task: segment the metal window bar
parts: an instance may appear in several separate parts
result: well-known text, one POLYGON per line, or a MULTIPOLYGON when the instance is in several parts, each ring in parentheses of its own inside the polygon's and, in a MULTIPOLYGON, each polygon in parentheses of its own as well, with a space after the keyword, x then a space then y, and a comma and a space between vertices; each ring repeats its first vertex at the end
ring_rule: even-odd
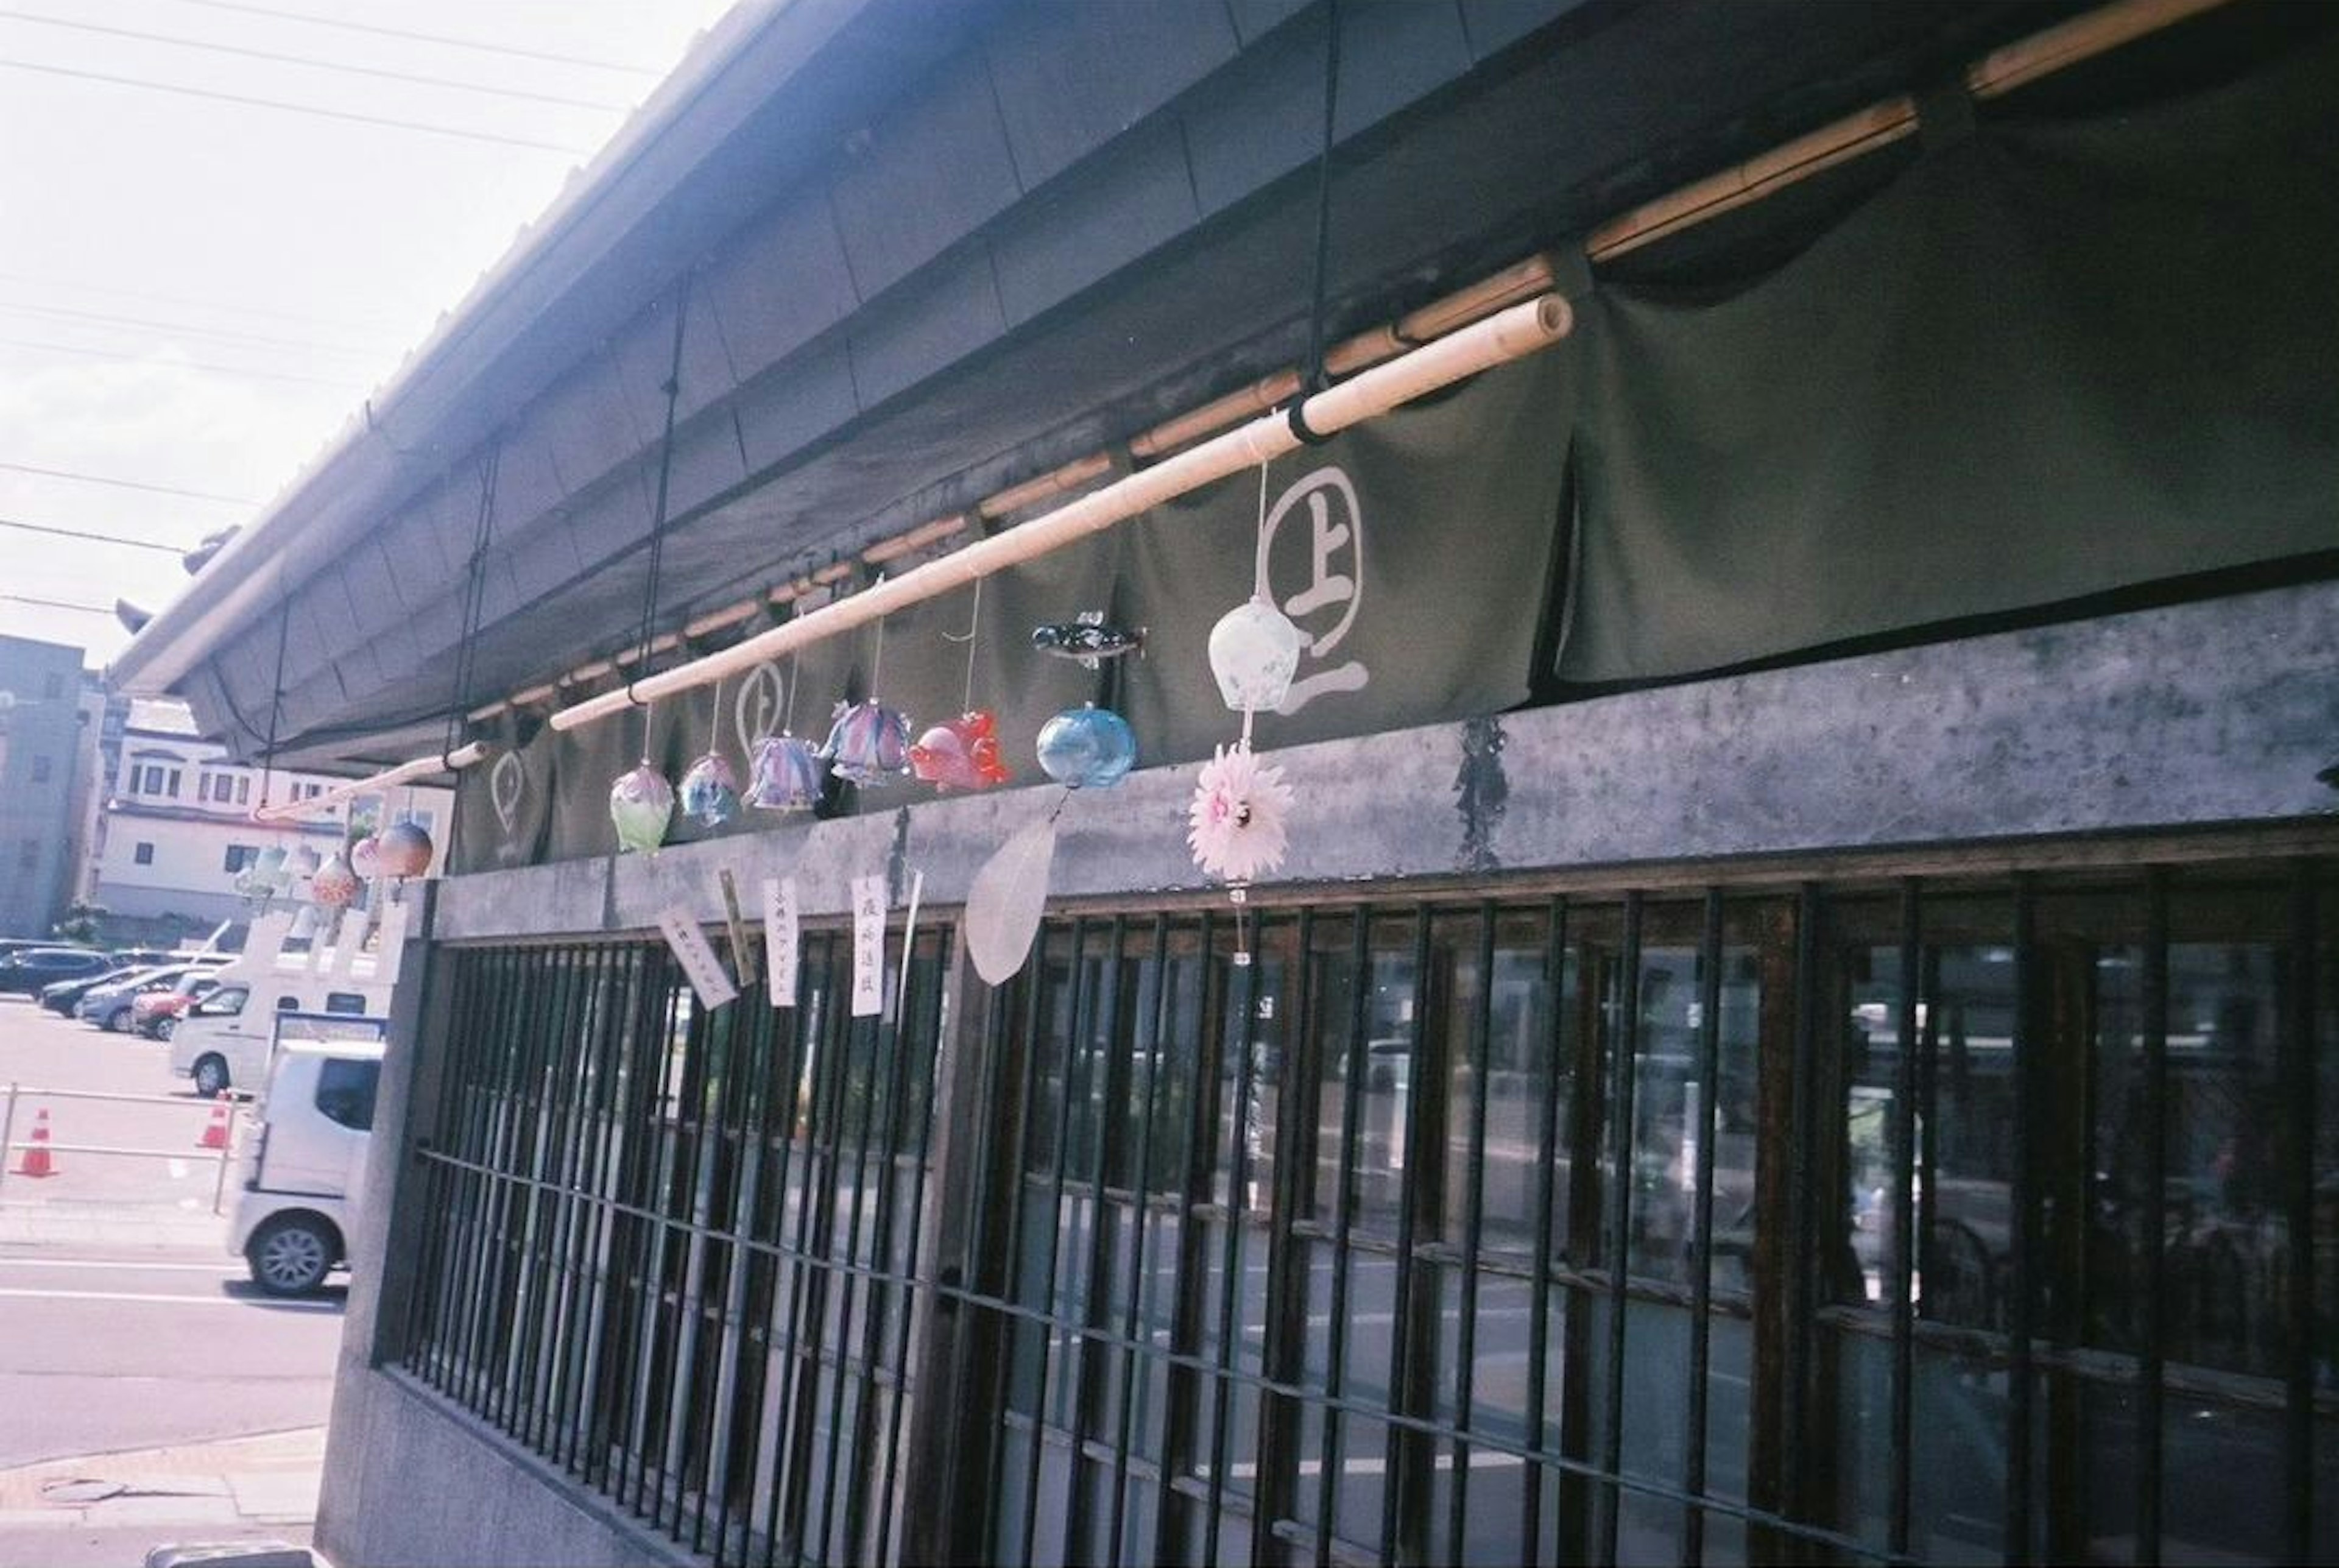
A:
POLYGON ((2288 897, 2291 959, 2287 972, 2286 1017, 2277 1049, 2277 1073, 2286 1104, 2279 1139, 2281 1206, 2289 1262, 2284 1302, 2285 1408, 2284 1426, 2285 1502, 2283 1538, 2285 1555, 2293 1562, 2306 1562, 2314 1555, 2315 1377, 2316 1374, 2314 1139, 2317 1093, 2316 1029, 2319 899, 2312 863, 2301 859, 2292 865, 2288 897))
POLYGON ((775 1005, 769 974, 747 993, 756 1019, 757 1059, 748 1070, 758 1085, 755 1103, 743 1137, 757 1178, 752 1200, 743 1199, 744 1262, 742 1356, 733 1413, 741 1433, 725 1499, 725 1512, 718 1539, 727 1551, 736 1534, 735 1563, 754 1559, 759 1540, 769 1556, 769 1518, 759 1532, 758 1514, 777 1489, 761 1484, 779 1449, 780 1431, 763 1415, 776 1387, 774 1373, 776 1305, 784 1297, 784 1259, 754 1245, 784 1235, 787 1178, 793 1159, 797 1021, 801 1016, 800 997, 790 997, 786 1009, 775 1005))
MULTIPOLYGON (((1372 957, 1369 912, 1352 910, 1347 1057, 1334 1217, 1332 1302, 1327 1326, 1325 1389, 1334 1400, 1345 1392, 1352 1233, 1356 1205, 1362 1101, 1369 1070, 1368 1021, 1372 957)), ((1322 1408, 1322 1433, 1317 1505, 1318 1563, 1328 1566, 1336 1520, 1342 1448, 1340 1410, 1327 1402, 1322 1408)))
MULTIPOLYGON (((1023 1011, 1018 1040, 1022 1057, 1016 1137, 1007 1146, 1003 1163, 994 1152, 985 1161, 986 1169, 996 1168, 1006 1180, 1009 1210, 1000 1297, 1012 1301, 1022 1297, 1022 1260, 1028 1209, 1027 1151, 1033 1147, 1038 1111, 1035 1092, 1040 1080, 1041 1031, 1051 933, 1043 932, 1037 941, 1028 971, 1021 979, 1023 1011)), ((1002 1410, 1012 1408, 1014 1367, 1023 1327, 1012 1318, 1006 1324, 995 1391, 996 1406, 1002 1410)), ((1004 1494, 1007 1441, 1002 1435, 992 1444, 984 1495, 995 1504, 1004 1494)), ((1028 1561, 1029 1543, 1019 1539, 1018 1561, 1028 1561)), ((992 1543, 993 1555, 1004 1555, 994 1530, 992 1543)))
POLYGON ((2031 1554, 2032 1352, 2034 1279, 2037 1265, 2037 1118, 2032 1108, 2038 1084, 2034 1032, 2038 1017, 2035 882, 2028 874, 2017 875, 2014 892, 2015 998, 2011 1045, 2015 1091, 2012 1113, 2015 1150, 2009 1252, 2009 1420, 2004 1551, 2008 1563, 2028 1563, 2031 1554))
MULTIPOLYGON (((1132 1052, 1123 1047, 1120 1031, 1126 922, 1117 916, 1110 922, 1100 962, 1099 996, 1091 1004, 1096 1014, 1089 1036, 1101 1054, 1091 1070, 1102 1072, 1101 1091, 1094 1096, 1093 1132, 1090 1156, 1095 1167, 1088 1198, 1091 1232, 1083 1277, 1084 1326, 1100 1326, 1110 1320, 1114 1220, 1109 1222, 1112 1167, 1125 1127, 1124 1105, 1129 1096, 1132 1052)), ((1109 1350, 1084 1340, 1066 1351, 1073 1380, 1068 1407, 1073 1432, 1084 1437, 1098 1419, 1102 1397, 1096 1386, 1112 1377, 1109 1350)), ((1085 1534, 1095 1503, 1092 1494, 1094 1466, 1075 1455, 1071 1468, 1068 1543, 1085 1534)), ((1142 1195, 1141 1182, 1131 1182, 1131 1189, 1142 1195)))
MULTIPOLYGON (((1021 1562, 1031 1563, 1038 1522, 1038 1502, 1045 1457, 1043 1439, 1047 1429, 1049 1369, 1055 1357, 1056 1327, 1063 1319, 1058 1269, 1061 1259, 1067 1167, 1072 1133, 1072 1108, 1076 1094, 1084 1093, 1083 1070, 1089 1052, 1084 1050, 1082 1022, 1087 998, 1086 964, 1087 922, 1075 919, 1071 928, 1068 973, 1069 1002, 1061 1046, 1061 1077, 1051 1148, 1044 1258, 1040 1276, 1041 1299, 1051 1326, 1041 1334, 1034 1365, 1035 1384, 1022 1502, 1021 1562)), ((1077 1348, 1078 1341, 1065 1336, 1068 1356, 1077 1348)), ((1077 1444, 1068 1463, 1078 1467, 1077 1444)))
POLYGON ((1545 914, 1545 984, 1551 1015, 1538 1116, 1534 1249, 1539 1261, 1532 1278, 1525 1406, 1529 1424, 1529 1450, 1536 1457, 1528 1464, 1523 1487, 1521 1543, 1528 1553, 1540 1552, 1545 1466, 1540 1462, 1545 1447, 1549 1325, 1559 1143, 1559 1088, 1573 1042, 1568 1037, 1565 988, 1569 907, 1564 896, 1552 898, 1545 914))
MULTIPOLYGON (((627 1488, 619 1499, 637 1516, 649 1514, 653 1400, 663 1381, 657 1376, 662 1341, 667 1337, 666 1319, 658 1309, 664 1293, 670 1233, 653 1219, 637 1225, 634 1266, 630 1276, 632 1344, 627 1363, 632 1370, 622 1462, 627 1488)), ((641 1157, 636 1164, 635 1203, 654 1215, 664 1212, 660 1198, 674 1156, 667 1097, 668 1066, 664 1059, 671 1051, 678 989, 668 971, 668 957, 661 951, 649 961, 654 981, 649 991, 654 1014, 644 1039, 650 1059, 642 1063, 641 1157)))
MULTIPOLYGON (((1406 1400, 1413 1385, 1409 1376, 1410 1332, 1416 1207, 1409 1191, 1399 1198, 1396 1263, 1392 1289, 1393 1315, 1387 1381, 1391 1415, 1406 1413, 1406 1400)), ((1426 903, 1415 905, 1413 946, 1414 1010, 1406 1044, 1408 1084, 1426 1084, 1426 1029, 1431 1009, 1432 913, 1426 903)), ((1385 1563, 1398 1558, 1400 1533, 1407 1520, 1400 1498, 1413 1470, 1406 1450, 1410 1439, 1404 1425, 1392 1419, 1387 1424, 1379 1555, 1385 1563)), ((1406 1150, 1406 1169, 1421 1169, 1423 1119, 1417 1114, 1418 1097, 1408 1100, 1406 1127, 1393 1130, 1406 1150)))
MULTIPOLYGON (((1259 1241, 1266 1253, 1259 1364, 1263 1375, 1280 1381, 1299 1382, 1306 1349, 1307 1252, 1292 1228, 1308 1198, 1305 1172, 1311 1169, 1315 1066, 1314 909, 1302 908, 1291 924, 1281 1021, 1285 1043, 1267 1045, 1280 1064, 1274 1082, 1279 1109, 1271 1135, 1271 1175, 1259 1241)), ((1291 1400, 1271 1395, 1259 1398, 1251 1449, 1255 1457, 1249 1555, 1257 1563, 1279 1559, 1278 1538, 1290 1528, 1299 1424, 1298 1406, 1291 1400)), ((1257 965, 1275 950, 1278 927, 1263 918, 1258 925, 1257 965)), ((1246 1033, 1258 1031, 1257 1004, 1245 1022, 1246 1033)), ((1247 1224, 1239 1207, 1235 1221, 1247 1224)))
POLYGON ((1821 1302, 1816 1270, 1821 1212, 1813 1156, 1820 1136, 1820 1113, 1816 1103, 1820 1050, 1820 932, 1821 893, 1816 883, 1798 885, 1793 924, 1791 1072, 1789 1111, 1790 1126, 1784 1312, 1788 1315, 1781 1404, 1783 1411, 1779 1484, 1781 1512, 1801 1523, 1808 1511, 1800 1438, 1807 1430, 1810 1370, 1816 1360, 1814 1331, 1821 1302))
MULTIPOLYGON (((1250 963, 1229 967, 1224 987, 1240 1001, 1231 1011, 1222 1007, 1207 1016, 1231 1029, 1220 1050, 1238 1052, 1233 1080, 1233 1119, 1224 1221, 1223 1256, 1216 1344, 1218 1369, 1222 1373, 1239 1371, 1244 1243, 1248 1209, 1249 1116, 1258 1053, 1253 1046, 1260 963, 1256 959, 1250 963)), ((1232 1384, 1222 1375, 1213 1379, 1209 1465, 1203 1539, 1205 1552, 1215 1558, 1224 1507, 1232 1384)))
MULTIPOLYGON (((924 1093, 916 1113, 919 1130, 908 1209, 908 1225, 900 1269, 901 1305, 892 1363, 904 1380, 893 1397, 883 1450, 884 1466, 880 1493, 883 1502, 873 1562, 891 1563, 890 1532, 901 1501, 896 1492, 897 1463, 902 1448, 902 1422, 913 1391, 907 1386, 913 1319, 919 1309, 915 1277, 926 1199, 927 1179, 933 1159, 933 1137, 940 1082, 940 1043, 943 1010, 943 991, 949 959, 948 944, 938 942, 931 970, 933 979, 926 1007, 916 1014, 924 1026, 913 1033, 904 1022, 898 1027, 911 1041, 906 1050, 923 1051, 928 1063, 924 1093)), ((913 1000, 919 993, 913 981, 909 993, 913 1000)))
MULTIPOLYGON (((860 1264, 860 1237, 869 1136, 877 1109, 874 1077, 853 1090, 857 1066, 875 1061, 874 1042, 883 1021, 880 1018, 847 1020, 838 1070, 842 1085, 834 1151, 828 1159, 823 1224, 827 1228, 825 1255, 837 1257, 836 1208, 844 1200, 844 1147, 848 1137, 854 1139, 850 1203, 842 1237, 844 1262, 860 1264), (847 1133, 847 1120, 858 1107, 858 1131, 847 1133)), ((840 1521, 836 1492, 840 1455, 846 1445, 846 1399, 851 1382, 848 1351, 860 1274, 855 1270, 830 1282, 824 1294, 834 1297, 834 1317, 824 1317, 820 1345, 833 1348, 834 1362, 827 1378, 828 1407, 817 1532, 808 1519, 804 1537, 820 1543, 820 1562, 845 1560, 850 1551, 849 1519, 840 1521)))
MULTIPOLYGON (((784 1502, 789 1491, 790 1464, 794 1456, 793 1381, 797 1364, 795 1338, 803 1318, 796 1311, 806 1267, 801 1257, 801 1228, 811 1208, 802 1198, 812 1160, 809 1114, 804 1093, 805 1073, 816 1061, 814 1012, 817 998, 820 1023, 825 1023, 835 988, 830 976, 831 943, 824 933, 807 933, 800 948, 799 985, 785 1031, 785 1069, 779 1079, 785 1095, 779 1130, 780 1168, 774 1184, 768 1226, 775 1241, 785 1245, 791 1200, 794 1200, 799 1226, 798 1251, 784 1270, 775 1266, 769 1310, 776 1321, 784 1297, 792 1310, 781 1335, 788 1343, 779 1354, 777 1388, 771 1400, 777 1415, 764 1437, 772 1454, 764 1504, 763 1564, 770 1568, 777 1562, 785 1532, 794 1529, 793 1514, 784 1517, 784 1502)), ((773 1376, 767 1355, 766 1380, 773 1376)))
MULTIPOLYGON (((549 1437, 548 1392, 566 1341, 567 1282, 556 1266, 574 1215, 574 1206, 564 1198, 551 1198, 544 1206, 547 1215, 538 1246, 528 1261, 535 1284, 530 1311, 524 1318, 519 1339, 532 1348, 522 1386, 516 1393, 525 1417, 516 1435, 529 1447, 543 1452, 549 1437)), ((555 1045, 553 1064, 546 1075, 538 1109, 548 1125, 534 1169, 539 1177, 557 1177, 563 1188, 574 1183, 574 1147, 570 1099, 549 1092, 549 1085, 576 1081, 575 1060, 583 1048, 575 1013, 579 1004, 581 964, 574 954, 555 954, 556 993, 549 1035, 555 1045)))
MULTIPOLYGON (((1218 1031, 1211 1026, 1217 921, 1208 911, 1201 919, 1192 968, 1197 996, 1187 1118, 1178 1191, 1172 1202, 1179 1224, 1170 1351, 1160 1357, 1170 1369, 1165 1405, 1163 1453, 1156 1483, 1155 1512, 1157 1541, 1170 1542, 1181 1505, 1175 1481, 1192 1455, 1199 1372, 1210 1365, 1192 1351, 1201 1338, 1202 1294, 1196 1283, 1202 1276, 1202 1244, 1194 1224, 1198 1192, 1202 1203, 1209 1201, 1214 1173, 1213 1137, 1219 1075, 1218 1031)), ((1171 1552, 1157 1548, 1156 1558, 1170 1560, 1171 1552)))
POLYGON ((805 1144, 797 1194, 797 1266, 790 1321, 792 1340, 783 1407, 790 1439, 783 1490, 784 1540, 791 1563, 804 1563, 819 1543, 814 1534, 811 1484, 819 1448, 818 1404, 824 1368, 821 1331, 833 1277, 843 1271, 832 1253, 834 1189, 848 1065, 849 1007, 838 1005, 841 985, 824 986, 822 1017, 808 1035, 812 1051, 813 1095, 805 1123, 805 1144))
POLYGON ((617 1119, 620 1113, 621 1066, 627 1034, 623 1000, 628 993, 638 954, 611 948, 596 954, 593 994, 595 1084, 585 1135, 589 1139, 586 1190, 597 1200, 589 1205, 577 1264, 587 1303, 565 1422, 567 1433, 563 1462, 591 1484, 606 1471, 596 1440, 600 1423, 599 1389, 615 1284, 612 1269, 616 1217, 605 1201, 615 1193, 617 1119))
POLYGON ((1894 1231, 1890 1258, 1891 1328, 1890 1438, 1887 1544, 1896 1555, 1909 1552, 1911 1519, 1911 1458, 1914 1393, 1915 1220, 1910 1176, 1915 1161, 1915 1065, 1920 1048, 1918 1023, 1922 945, 1920 895, 1916 879, 1906 879, 1900 888, 1898 991, 1896 1001, 1896 1050, 1890 1136, 1893 1169, 1891 1198, 1894 1231))
MULTIPOLYGON (((1153 1135, 1167 1055, 1165 1033, 1172 987, 1169 962, 1169 920, 1159 913, 1153 918, 1146 963, 1152 977, 1152 1006, 1132 1039, 1131 1062, 1140 1056, 1148 1063, 1134 1165, 1130 1175, 1131 1235, 1126 1279, 1123 1335, 1134 1342, 1140 1326, 1152 1321, 1147 1309, 1154 1304, 1147 1259, 1148 1226, 1152 1210, 1153 1135)), ((1146 1368, 1133 1350, 1122 1350, 1117 1366, 1120 1399, 1115 1440, 1107 1563, 1117 1565, 1125 1561, 1127 1498, 1134 1427, 1146 1368)))
POLYGON ((2156 867, 2147 872, 2146 932, 2141 971, 2146 1146, 2141 1245, 2145 1255, 2146 1287, 2141 1303, 2140 1346, 2138 1355, 2137 1531, 2136 1562, 2139 1568, 2159 1568, 2162 1543, 2164 1336, 2162 1297, 2166 1279, 2166 1247, 2167 1059, 2169 1009, 2169 887, 2166 868, 2156 867))
MULTIPOLYGON (((710 1554, 719 1565, 731 1563, 735 1447, 742 1428, 740 1388, 748 1376, 745 1358, 752 1273, 751 1258, 743 1247, 726 1246, 717 1321, 723 1337, 696 1452, 704 1455, 700 1503, 689 1543, 692 1552, 710 1554)), ((756 986, 742 986, 739 1002, 726 1011, 731 1030, 721 1136, 732 1166, 725 1228, 735 1238, 752 1234, 762 1182, 758 1147, 750 1130, 765 1098, 771 1013, 756 986)))
MULTIPOLYGON (((1490 899, 1479 905, 1476 952, 1476 991, 1467 1028, 1472 1083, 1468 1122, 1464 1250, 1456 1356, 1455 1424, 1458 1433, 1468 1434, 1474 1423, 1476 1322, 1479 1294, 1479 1258, 1483 1248, 1489 1060, 1495 943, 1495 906, 1490 899)), ((1464 1562, 1471 1449, 1466 1435, 1454 1440, 1445 1560, 1457 1563, 1464 1562)))
MULTIPOLYGON (((1708 1382, 1711 1354, 1712 1209, 1716 1140, 1720 1105, 1720 1037, 1724 945, 1723 901, 1720 888, 1709 888, 1705 892, 1700 956, 1700 1010, 1696 1068, 1700 1085, 1693 1197, 1690 1366, 1683 1455, 1683 1490, 1701 1501, 1706 1492, 1706 1454, 1709 1416, 1708 1382)), ((1693 1566, 1702 1563, 1705 1512, 1695 1501, 1684 1509, 1683 1523, 1683 1561, 1693 1566)))
POLYGON ((1613 1484, 1621 1475, 1628 1295, 1634 1090, 1639 1044, 1641 942, 1643 911, 1641 894, 1627 893, 1616 979, 1610 1077, 1610 1160, 1603 1174, 1607 1182, 1606 1264, 1608 1297, 1602 1464, 1611 1480, 1600 1514, 1600 1559, 1615 1562, 1623 1494, 1613 1484))

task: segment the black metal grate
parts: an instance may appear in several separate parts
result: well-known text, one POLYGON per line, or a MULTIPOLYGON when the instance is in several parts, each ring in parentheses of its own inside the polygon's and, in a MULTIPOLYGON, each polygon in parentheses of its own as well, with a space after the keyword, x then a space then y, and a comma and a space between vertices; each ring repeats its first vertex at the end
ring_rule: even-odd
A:
POLYGON ((2330 1556, 2339 1531, 2328 1494, 2339 1409, 2339 1100, 2323 873, 2304 866, 2262 874, 2156 871, 2112 880, 1883 884, 1428 906, 1320 906, 1249 921, 1189 916, 1059 922, 988 1040, 983 1192, 961 1292, 996 1333, 981 1554, 1012 1563, 1751 1561, 1801 1554, 1873 1562, 2330 1556))
POLYGON ((445 1071, 421 1163, 420 1209, 430 1217, 407 1332, 405 1365, 429 1384, 694 1550, 725 1563, 883 1560, 896 1531, 913 1267, 926 1188, 943 942, 923 935, 911 968, 905 1031, 886 1018, 849 1019, 850 947, 840 935, 807 935, 796 1006, 775 1011, 759 986, 715 1013, 700 1011, 663 946, 601 944, 455 952, 445 1071))
POLYGON ((2114 1561, 2339 1558, 2339 1026, 2330 869, 2305 863, 1309 907, 1233 915, 1137 912, 1052 921, 1023 976, 958 1022, 957 1106, 936 1101, 944 942, 921 938, 903 1030, 842 1016, 850 958, 841 936, 810 938, 800 1007, 696 1012, 662 949, 633 942, 454 951, 444 1070, 421 1160, 429 1227, 405 1356, 415 1374, 690 1546, 725 1562, 900 1560, 906 1496, 947 1514, 952 1556, 1005 1562, 2114 1561), (913 1472, 903 1391, 935 1352, 950 1359, 950 1412, 913 1472), (924 1275, 915 1266, 927 1211, 952 1217, 924 1275), (947 1178, 927 1180, 933 1130, 953 1129, 947 1178))

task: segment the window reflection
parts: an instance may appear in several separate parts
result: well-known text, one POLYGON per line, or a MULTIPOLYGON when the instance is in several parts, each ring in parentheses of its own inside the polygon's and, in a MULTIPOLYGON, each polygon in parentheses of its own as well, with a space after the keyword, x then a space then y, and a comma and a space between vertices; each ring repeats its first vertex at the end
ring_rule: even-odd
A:
MULTIPOLYGON (((1920 1317, 1965 1327, 2003 1327, 2015 1165, 2016 1087, 2013 1072, 2015 956, 2010 944, 1990 943, 1924 947, 1916 981, 1913 1135, 1910 1206, 1918 1218, 1911 1293, 1920 1317)), ((1834 1259, 1839 1297, 1870 1306, 1889 1304, 1898 1205, 1894 1184, 1904 1163, 1894 1147, 1893 1117, 1900 1068, 1901 952, 1897 944, 1861 947, 1850 954, 1851 1002, 1846 1026, 1844 1129, 1847 1199, 1834 1259)))

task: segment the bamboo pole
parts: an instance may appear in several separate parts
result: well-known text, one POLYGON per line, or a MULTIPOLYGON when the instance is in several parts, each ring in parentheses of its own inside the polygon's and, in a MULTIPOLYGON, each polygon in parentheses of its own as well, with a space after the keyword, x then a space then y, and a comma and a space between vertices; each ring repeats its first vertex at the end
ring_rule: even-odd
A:
MULTIPOLYGON (((559 710, 548 721, 562 733, 645 703, 706 685, 815 641, 829 637, 1064 547, 1199 488, 1294 451, 1301 444, 1288 419, 1268 415, 1220 434, 1006 532, 983 539, 712 655, 637 680, 631 685, 559 710)), ((1307 399, 1301 413, 1309 428, 1327 436, 1421 396, 1556 342, 1571 329, 1574 313, 1561 296, 1546 295, 1500 312, 1307 399)))
POLYGON ((2230 0, 2121 0, 2117 3, 2081 15, 1989 54, 1968 70, 1965 78, 1969 91, 1978 97, 1998 97, 2028 83, 2227 4, 2230 0))
POLYGON ((483 743, 472 742, 449 752, 411 760, 359 780, 340 784, 314 796, 296 802, 290 801, 256 808, 252 814, 253 821, 273 823, 317 814, 339 806, 358 795, 389 789, 441 772, 457 772, 483 761, 489 752, 483 743))
POLYGON ((1629 212, 1594 230, 1585 240, 1585 254, 1593 262, 1604 261, 1742 206, 1748 205, 1832 166, 1860 157, 1914 133, 1919 125, 1915 101, 1902 95, 1866 108, 1733 167, 1707 177, 1629 212))

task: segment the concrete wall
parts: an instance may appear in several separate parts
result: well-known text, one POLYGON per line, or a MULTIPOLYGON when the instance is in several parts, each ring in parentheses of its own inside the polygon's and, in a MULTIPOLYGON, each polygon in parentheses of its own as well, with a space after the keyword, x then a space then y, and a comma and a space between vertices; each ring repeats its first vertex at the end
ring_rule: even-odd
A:
MULTIPOLYGON (((2339 794, 2314 776, 2339 756, 2339 585, 2326 583, 1617 696, 1477 721, 1277 751, 1272 715, 1259 721, 1259 745, 1298 791, 1289 856, 1275 884, 1495 874, 1508 869, 1584 868, 2281 821, 2339 815, 2339 794)), ((678 901, 705 922, 724 917, 717 870, 731 866, 749 905, 762 876, 793 874, 808 912, 842 913, 853 875, 923 870, 927 907, 960 904, 977 869, 1007 836, 1056 807, 1053 786, 938 799, 903 785, 902 808, 815 823, 797 820, 755 837, 458 878, 446 883, 441 933, 454 938, 651 927, 659 910, 678 901)), ((1072 798, 1062 812, 1052 892, 1059 897, 1206 890, 1183 840, 1197 767, 1142 771, 1110 793, 1072 798)))

